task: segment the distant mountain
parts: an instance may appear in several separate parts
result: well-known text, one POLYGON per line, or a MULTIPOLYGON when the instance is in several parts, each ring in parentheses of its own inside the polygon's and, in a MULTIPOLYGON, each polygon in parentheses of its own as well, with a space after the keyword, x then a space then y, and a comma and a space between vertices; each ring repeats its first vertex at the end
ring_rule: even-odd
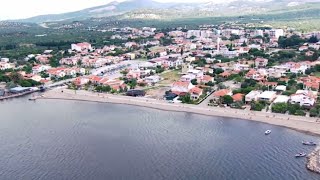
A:
POLYGON ((119 2, 115 1, 102 6, 95 7, 69 13, 59 14, 43 15, 21 20, 18 22, 30 22, 37 23, 63 21, 73 21, 84 20, 92 18, 103 18, 113 16, 120 19, 150 19, 164 19, 187 18, 208 17, 231 16, 253 14, 271 13, 274 12, 296 10, 300 8, 303 9, 312 9, 320 7, 320 0, 227 0, 216 2, 215 1, 204 3, 162 3, 151 0, 129 0, 127 1, 119 2), (316 2, 316 6, 308 4, 316 2))
POLYGON ((157 8, 155 9, 169 8, 173 6, 177 5, 177 3, 162 3, 150 0, 130 0, 121 2, 114 1, 105 5, 99 6, 78 11, 60 14, 55 14, 43 15, 32 17, 31 18, 18 20, 18 21, 23 22, 27 22, 40 23, 45 22, 62 21, 71 20, 69 21, 78 20, 82 20, 92 18, 106 17, 111 16, 123 14, 127 12, 128 12, 140 9, 148 9, 157 8))

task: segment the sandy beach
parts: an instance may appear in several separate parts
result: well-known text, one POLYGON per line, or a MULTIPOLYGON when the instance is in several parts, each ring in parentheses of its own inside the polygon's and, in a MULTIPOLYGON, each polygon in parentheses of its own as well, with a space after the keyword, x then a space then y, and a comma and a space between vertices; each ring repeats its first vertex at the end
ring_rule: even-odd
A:
POLYGON ((168 111, 183 112, 187 112, 204 115, 211 116, 229 117, 232 118, 255 121, 275 125, 286 127, 292 129, 306 133, 316 135, 320 135, 320 123, 317 118, 303 117, 288 115, 279 114, 273 113, 257 112, 246 110, 241 110, 228 108, 212 107, 200 107, 195 105, 181 104, 175 104, 169 103, 164 100, 159 100, 142 97, 129 97, 120 95, 116 95, 99 93, 90 92, 81 90, 76 91, 67 89, 58 89, 54 89, 44 93, 43 97, 39 97, 36 99, 54 99, 67 100, 84 101, 104 103, 110 103, 132 105, 145 107, 162 110, 168 111))

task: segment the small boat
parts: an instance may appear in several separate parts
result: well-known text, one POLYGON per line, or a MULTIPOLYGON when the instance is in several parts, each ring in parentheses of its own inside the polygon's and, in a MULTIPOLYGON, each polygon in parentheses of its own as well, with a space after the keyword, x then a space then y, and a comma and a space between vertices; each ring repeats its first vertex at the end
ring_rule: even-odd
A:
POLYGON ((265 130, 265 135, 267 135, 271 134, 271 130, 267 130, 266 132, 265 130))
POLYGON ((301 157, 305 157, 306 155, 306 153, 298 153, 300 154, 296 154, 295 157, 297 158, 301 157))
POLYGON ((316 146, 317 144, 311 141, 303 141, 302 144, 305 145, 312 146, 316 146))

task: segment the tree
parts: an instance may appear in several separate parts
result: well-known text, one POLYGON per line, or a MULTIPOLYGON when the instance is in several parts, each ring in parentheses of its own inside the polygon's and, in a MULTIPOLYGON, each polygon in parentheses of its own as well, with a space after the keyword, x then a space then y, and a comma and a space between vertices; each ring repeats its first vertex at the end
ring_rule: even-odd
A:
POLYGON ((185 94, 187 95, 181 96, 180 95, 179 100, 183 103, 189 104, 193 104, 193 100, 192 102, 191 97, 189 93, 185 94))
POLYGON ((134 89, 137 85, 137 80, 135 79, 131 79, 129 83, 128 84, 130 87, 130 89, 134 89))
POLYGON ((243 41, 243 44, 242 42, 241 47, 246 47, 247 45, 245 41, 243 41))
POLYGON ((275 103, 274 105, 273 103, 271 110, 272 108, 272 112, 279 113, 283 113, 283 114, 288 110, 288 106, 287 103, 275 103))
POLYGON ((265 106, 266 105, 260 102, 251 102, 251 110, 256 111, 262 111, 262 110, 265 106))
POLYGON ((230 95, 226 95, 222 97, 222 103, 225 104, 229 105, 233 103, 233 99, 230 95))
POLYGON ((282 48, 294 47, 299 45, 304 42, 303 38, 302 40, 300 36, 296 35, 293 35, 289 37, 280 36, 278 42, 279 46, 282 48))
POLYGON ((317 37, 317 36, 312 35, 308 40, 309 43, 317 43, 319 41, 317 37))
POLYGON ((210 81, 204 85, 208 86, 214 86, 214 83, 211 81, 210 81))
POLYGON ((197 79, 192 79, 191 82, 193 85, 197 85, 198 84, 197 79))
POLYGON ((77 61, 77 66, 80 67, 82 66, 82 61, 80 60, 77 61))
POLYGON ((22 77, 20 73, 16 72, 11 72, 13 73, 10 73, 9 77, 11 81, 14 81, 12 82, 16 83, 22 79, 22 77))
POLYGON ((23 81, 19 82, 19 85, 23 87, 30 87, 33 85, 31 83, 25 80, 21 80, 23 81))
POLYGON ((23 67, 23 71, 24 71, 29 74, 32 73, 32 68, 28 63, 27 65, 23 67))
POLYGON ((310 111, 310 117, 319 117, 319 109, 318 109, 314 107, 314 109, 313 107, 310 111))
POLYGON ((224 70, 220 68, 216 68, 218 69, 214 69, 214 73, 216 74, 220 74, 224 72, 224 70))
POLYGON ((301 108, 299 104, 289 104, 288 107, 289 114, 294 115, 295 115, 298 110, 301 110, 301 108))

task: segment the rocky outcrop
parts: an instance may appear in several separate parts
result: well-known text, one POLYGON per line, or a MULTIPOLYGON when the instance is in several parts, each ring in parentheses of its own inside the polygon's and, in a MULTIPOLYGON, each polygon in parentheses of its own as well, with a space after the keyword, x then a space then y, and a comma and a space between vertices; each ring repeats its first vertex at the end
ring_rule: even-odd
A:
POLYGON ((312 153, 307 156, 307 169, 309 170, 320 174, 320 149, 319 147, 312 152, 312 153))

